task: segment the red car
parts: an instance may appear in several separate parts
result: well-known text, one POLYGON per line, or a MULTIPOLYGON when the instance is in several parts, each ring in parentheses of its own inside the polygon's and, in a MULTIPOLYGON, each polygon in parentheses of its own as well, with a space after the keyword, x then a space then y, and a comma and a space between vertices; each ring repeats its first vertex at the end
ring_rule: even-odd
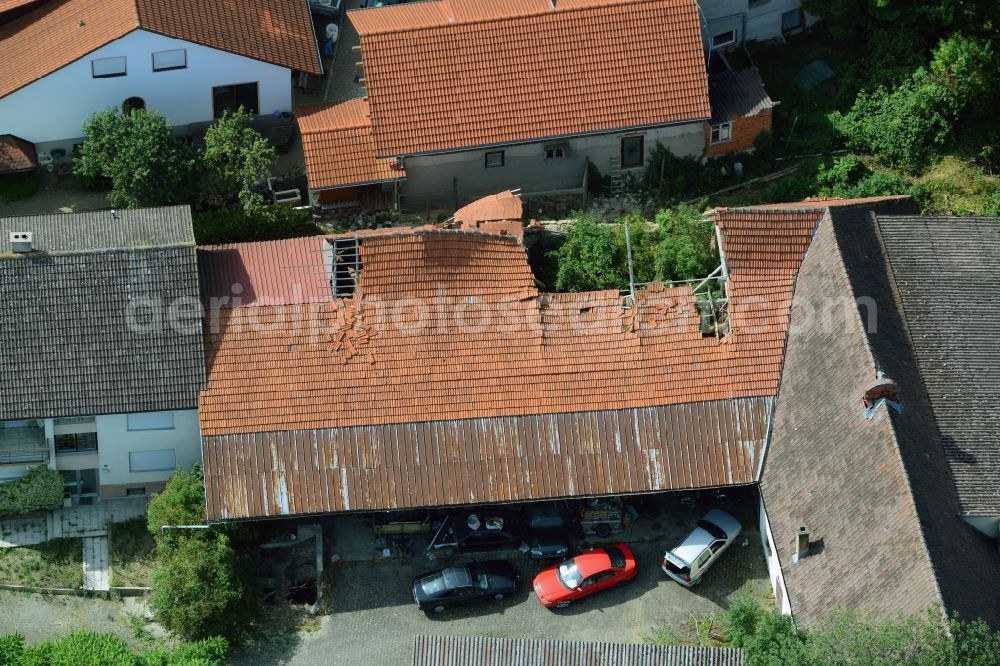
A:
POLYGON ((535 578, 533 584, 534 590, 541 603, 548 608, 565 608, 575 601, 633 578, 638 574, 634 554, 626 544, 618 544, 610 547, 594 549, 541 571, 535 578))

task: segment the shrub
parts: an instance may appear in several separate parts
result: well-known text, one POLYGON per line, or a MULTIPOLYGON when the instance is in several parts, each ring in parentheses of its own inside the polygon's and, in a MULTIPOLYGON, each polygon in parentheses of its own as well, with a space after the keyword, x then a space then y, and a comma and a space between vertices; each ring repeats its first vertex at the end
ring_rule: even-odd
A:
POLYGON ((249 620, 251 608, 248 602, 248 589, 242 574, 242 567, 225 534, 212 532, 178 538, 170 549, 162 548, 158 550, 158 565, 152 576, 153 588, 149 603, 160 623, 170 630, 187 639, 198 639, 213 635, 231 635, 249 620))
POLYGON ((73 173, 86 182, 91 183, 106 180, 112 186, 107 198, 113 207, 133 208, 185 202, 188 198, 190 183, 197 161, 196 154, 176 138, 168 121, 163 115, 155 111, 137 110, 124 114, 114 108, 91 115, 84 124, 83 131, 85 139, 74 160, 73 173))
POLYGON ((588 216, 574 221, 567 231, 566 240, 560 248, 554 252, 558 265, 554 290, 567 292, 622 288, 628 284, 627 264, 613 227, 588 216))
POLYGON ((909 182, 905 177, 886 171, 871 172, 858 156, 849 154, 835 159, 830 166, 820 165, 816 177, 817 195, 827 197, 853 198, 909 194, 913 189, 909 182))
POLYGON ((0 202, 11 202, 28 198, 35 194, 39 186, 39 171, 33 171, 26 174, 0 176, 0 202))
POLYGON ((714 225, 705 221, 701 213, 701 206, 683 205, 670 209, 665 209, 658 212, 655 217, 660 239, 655 251, 655 279, 664 281, 697 279, 707 276, 718 266, 719 260, 718 254, 714 247, 714 225))
POLYGON ((44 642, 26 649, 21 663, 26 664, 40 663, 49 666, 137 666, 137 657, 123 640, 111 634, 99 634, 87 631, 75 631, 57 640, 44 642))
POLYGON ((163 491, 155 495, 149 504, 147 511, 147 525, 150 532, 159 538, 163 525, 183 525, 202 524, 206 523, 204 479, 201 465, 196 463, 188 473, 178 469, 167 483, 163 491))
POLYGON ((224 209, 195 213, 193 217, 194 232, 197 243, 202 245, 273 240, 315 235, 322 231, 313 223, 309 212, 282 206, 269 206, 250 210, 238 209, 224 209))
POLYGON ((0 636, 0 664, 5 665, 17 665, 21 663, 24 651, 24 637, 19 634, 9 634, 0 636))
POLYGON ((223 637, 213 637, 194 642, 185 643, 172 650, 161 648, 149 651, 142 656, 141 661, 142 666, 224 666, 229 644, 223 637))
POLYGON ((263 196, 254 191, 255 186, 268 174, 269 168, 276 158, 277 153, 264 137, 249 126, 251 117, 241 106, 234 114, 228 111, 207 129, 204 139, 205 143, 203 161, 213 184, 211 188, 212 193, 238 192, 238 198, 245 208, 255 208, 264 205, 263 196))
POLYGON ((19 479, 0 484, 0 516, 21 514, 41 510, 46 510, 58 507, 63 503, 63 477, 56 471, 40 466, 29 469, 27 473, 19 479))

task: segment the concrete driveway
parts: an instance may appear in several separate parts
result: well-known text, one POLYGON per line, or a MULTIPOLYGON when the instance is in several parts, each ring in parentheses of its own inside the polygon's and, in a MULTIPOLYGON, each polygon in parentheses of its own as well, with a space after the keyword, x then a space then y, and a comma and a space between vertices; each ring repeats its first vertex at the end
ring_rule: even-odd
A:
MULTIPOLYGON (((414 635, 431 634, 564 639, 612 642, 638 642, 659 628, 667 627, 683 634, 693 617, 719 613, 732 595, 747 592, 763 601, 769 590, 766 565, 761 549, 752 503, 727 508, 744 523, 744 532, 695 588, 687 590, 666 577, 659 568, 664 548, 678 542, 710 506, 682 510, 674 500, 663 500, 626 531, 607 540, 629 542, 636 554, 640 571, 635 580, 585 599, 562 611, 548 611, 537 602, 529 583, 542 565, 514 552, 458 557, 453 562, 500 558, 512 560, 523 575, 520 592, 501 601, 463 607, 430 617, 416 610, 410 591, 410 580, 419 573, 444 566, 423 558, 398 558, 370 561, 338 561, 332 566, 328 601, 330 612, 311 633, 300 633, 294 642, 274 646, 273 651, 261 645, 236 656, 235 663, 325 664, 336 654, 336 662, 353 666, 410 664, 414 635)), ((580 542, 574 550, 582 550, 594 543, 580 542)))

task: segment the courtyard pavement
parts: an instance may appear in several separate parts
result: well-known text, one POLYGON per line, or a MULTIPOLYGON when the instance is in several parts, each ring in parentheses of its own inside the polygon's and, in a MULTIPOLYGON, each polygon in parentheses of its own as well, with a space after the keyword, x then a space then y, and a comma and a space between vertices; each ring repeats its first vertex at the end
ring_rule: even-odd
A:
MULTIPOLYGON (((330 613, 308 632, 301 632, 291 640, 245 646, 233 656, 233 664, 269 663, 303 665, 330 663, 330 655, 337 655, 337 662, 356 666, 410 664, 414 636, 423 634, 562 639, 613 642, 637 642, 664 630, 680 637, 689 633, 695 618, 716 614, 725 609, 733 595, 747 593, 764 603, 769 595, 769 582, 753 510, 750 506, 730 507, 744 525, 744 531, 696 587, 687 590, 666 577, 658 568, 665 548, 675 546, 709 507, 693 509, 669 508, 658 515, 645 515, 631 530, 611 539, 629 543, 637 555, 640 573, 635 580, 581 601, 562 611, 551 612, 540 605, 531 590, 531 579, 543 565, 516 553, 480 554, 475 559, 510 558, 521 573, 522 585, 518 593, 501 601, 473 605, 429 617, 415 608, 409 587, 413 576, 453 563, 428 561, 425 557, 376 557, 373 544, 344 543, 345 531, 333 529, 332 550, 348 556, 329 565, 327 601, 330 613)), ((592 544, 580 543, 573 549, 576 553, 592 544)), ((455 558, 456 563, 474 558, 455 558)))

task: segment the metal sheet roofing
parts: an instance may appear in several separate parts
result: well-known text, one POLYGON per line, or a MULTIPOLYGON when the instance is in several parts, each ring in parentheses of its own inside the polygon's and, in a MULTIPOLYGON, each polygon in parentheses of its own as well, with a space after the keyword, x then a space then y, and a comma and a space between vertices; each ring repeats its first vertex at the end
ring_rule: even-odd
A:
POLYGON ((150 0, 50 0, 0 28, 0 98, 83 57, 89 53, 137 29, 142 29, 301 71, 323 74, 307 0, 176 0, 169 2, 150 0))
POLYGON ((744 651, 734 648, 691 647, 681 646, 660 646, 644 644, 620 644, 540 639, 526 639, 449 636, 415 636, 412 666, 666 666, 744 666, 744 651))
POLYGON ((190 216, 187 207, 126 211, 116 221, 106 212, 0 219, 0 349, 4 350, 0 370, 0 420, 79 416, 196 408, 198 391, 205 383, 205 367, 201 312, 198 299, 198 279, 190 216), (24 255, 10 253, 8 231, 33 231, 36 252, 24 255))
POLYGON ((405 170, 392 159, 376 159, 368 100, 355 99, 328 105, 313 105, 296 108, 297 120, 302 138, 304 158, 309 187, 314 190, 393 181, 405 178, 405 170))
POLYGON ((328 274, 323 267, 322 256, 326 243, 322 237, 315 236, 283 240, 198 247, 198 258, 202 301, 208 309, 282 304, 318 303, 332 301, 332 294, 328 274))
POLYGON ((208 511, 211 520, 349 511, 369 511, 445 505, 522 501, 561 497, 621 494, 751 483, 755 482, 768 427, 772 398, 761 397, 622 410, 473 419, 263 433, 206 436, 203 444, 208 511))
POLYGON ((491 6, 487 3, 438 1, 397 8, 377 8, 348 13, 358 30, 375 134, 375 153, 381 157, 409 155, 709 119, 710 111, 699 15, 695 0, 655 0, 555 3, 514 0, 491 6))

